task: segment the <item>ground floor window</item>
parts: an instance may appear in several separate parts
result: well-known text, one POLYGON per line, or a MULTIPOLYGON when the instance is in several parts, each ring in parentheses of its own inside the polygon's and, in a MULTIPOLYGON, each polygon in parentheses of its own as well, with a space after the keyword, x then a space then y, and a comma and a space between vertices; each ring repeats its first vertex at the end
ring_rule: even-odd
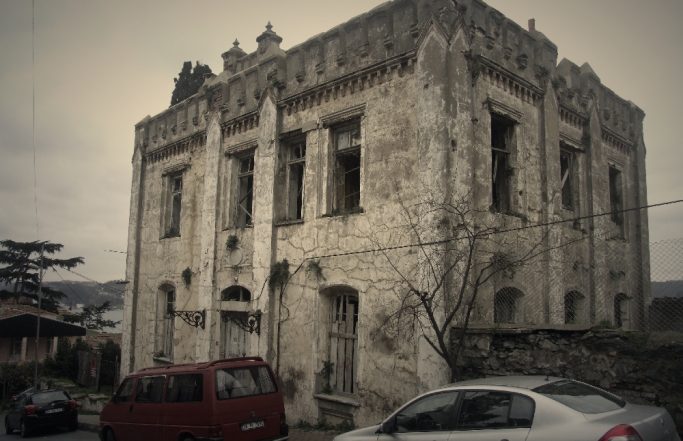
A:
POLYGON ((356 364, 358 317, 359 306, 357 291, 349 289, 336 289, 331 294, 331 301, 332 313, 329 335, 329 357, 324 367, 325 373, 329 380, 326 385, 332 393, 349 394, 354 394, 356 390, 355 378, 357 369, 356 364))

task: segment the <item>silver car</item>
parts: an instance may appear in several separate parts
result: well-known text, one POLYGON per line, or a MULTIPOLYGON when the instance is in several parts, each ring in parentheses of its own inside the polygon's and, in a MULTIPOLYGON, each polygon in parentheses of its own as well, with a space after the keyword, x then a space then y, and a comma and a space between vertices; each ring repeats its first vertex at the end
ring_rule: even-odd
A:
POLYGON ((337 436, 333 441, 629 441, 680 441, 672 418, 665 409, 628 403, 617 396, 587 384, 562 378, 542 376, 508 376, 458 382, 417 397, 400 408, 379 425, 351 431, 337 436))

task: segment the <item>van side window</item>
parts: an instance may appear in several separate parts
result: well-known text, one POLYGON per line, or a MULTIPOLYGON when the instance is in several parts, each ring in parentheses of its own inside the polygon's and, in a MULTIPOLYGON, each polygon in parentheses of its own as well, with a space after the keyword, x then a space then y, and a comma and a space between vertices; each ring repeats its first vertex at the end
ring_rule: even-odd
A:
POLYGON ((130 401, 132 395, 134 382, 132 378, 126 378, 119 387, 114 397, 114 402, 125 402, 130 401))
POLYGON ((155 377, 143 377, 138 380, 136 390, 135 401, 145 403, 157 403, 161 402, 163 392, 164 378, 163 376, 157 376, 155 377))
POLYGON ((169 376, 166 391, 166 402, 193 402, 202 401, 203 391, 203 375, 199 374, 185 374, 181 375, 173 375, 169 376))
POLYGON ((275 384, 269 370, 264 366, 257 367, 222 369, 216 370, 216 391, 218 399, 225 399, 266 394, 276 392, 275 384))

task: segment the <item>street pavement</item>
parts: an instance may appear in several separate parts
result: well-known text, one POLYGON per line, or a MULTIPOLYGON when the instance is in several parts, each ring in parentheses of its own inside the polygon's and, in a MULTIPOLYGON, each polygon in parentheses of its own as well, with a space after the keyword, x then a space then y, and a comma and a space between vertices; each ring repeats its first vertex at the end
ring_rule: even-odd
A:
MULTIPOLYGON (((95 414, 79 414, 79 430, 72 432, 68 432, 63 430, 47 431, 33 435, 30 439, 39 440, 62 441, 94 441, 99 439, 97 433, 99 426, 99 415, 95 414)), ((294 428, 290 428, 289 441, 331 441, 337 433, 335 432, 312 430, 305 430, 294 428)), ((0 441, 15 441, 19 439, 17 434, 9 435, 2 433, 0 436, 0 441)), ((0 415, 0 421, 4 421, 4 415, 0 415)))
MULTIPOLYGON (((332 441, 337 432, 313 430, 304 430, 290 427, 289 440, 292 441, 332 441)), ((84 430, 90 430, 96 433, 99 428, 99 415, 91 415, 79 414, 79 429, 84 430)), ((84 440, 91 438, 83 438, 84 440)))

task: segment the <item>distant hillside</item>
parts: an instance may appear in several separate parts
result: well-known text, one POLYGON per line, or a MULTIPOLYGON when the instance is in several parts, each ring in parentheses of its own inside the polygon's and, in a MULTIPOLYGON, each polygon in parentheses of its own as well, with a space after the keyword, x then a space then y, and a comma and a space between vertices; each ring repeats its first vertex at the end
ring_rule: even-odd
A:
POLYGON ((101 284, 91 282, 69 281, 59 281, 55 282, 47 282, 46 285, 65 294, 66 298, 61 301, 66 307, 72 307, 78 304, 90 305, 93 304, 100 304, 105 301, 109 301, 114 309, 121 308, 123 304, 123 293, 125 289, 125 285, 120 284, 115 281, 112 281, 101 284))
POLYGON ((683 298, 683 280, 670 280, 672 281, 651 282, 651 286, 652 296, 655 298, 669 297, 676 298, 683 298))

